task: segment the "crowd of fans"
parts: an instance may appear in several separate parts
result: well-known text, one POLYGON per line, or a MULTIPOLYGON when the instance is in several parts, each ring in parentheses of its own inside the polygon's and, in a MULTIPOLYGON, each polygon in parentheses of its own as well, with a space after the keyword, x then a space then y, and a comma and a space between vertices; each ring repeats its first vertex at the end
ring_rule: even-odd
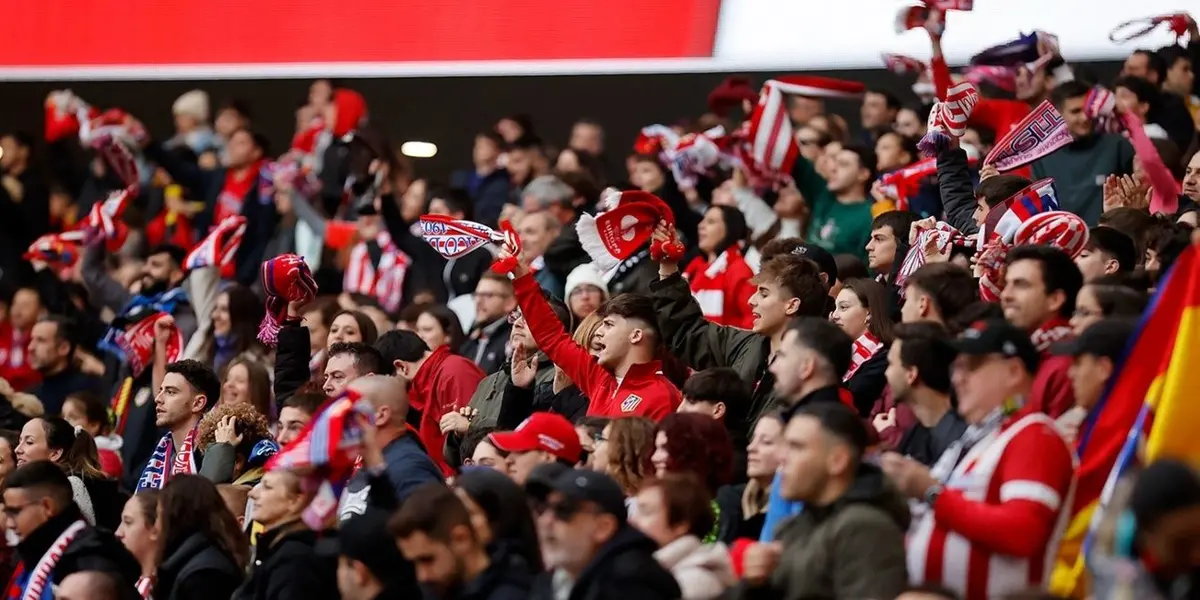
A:
MULTIPOLYGON (((137 189, 110 234, 48 252, 37 244, 80 228, 129 183, 103 156, 49 126, 63 96, 48 97, 46 140, 18 131, 0 136, 0 396, 0 460, 6 533, 0 564, 8 598, 486 599, 945 598, 1194 598, 1200 591, 1200 476, 1184 462, 1153 461, 1122 481, 1087 552, 1073 520, 1104 486, 1079 469, 1079 431, 1096 413, 1153 291, 1195 238, 1200 194, 1200 89, 1191 70, 1200 60, 1200 30, 1188 20, 1189 44, 1132 52, 1116 82, 1093 82, 1058 55, 1017 69, 1010 97, 985 87, 963 134, 936 152, 936 171, 899 193, 886 176, 917 164, 933 103, 905 105, 887 90, 866 90, 856 125, 826 111, 822 97, 790 95, 785 106, 798 152, 790 172, 768 184, 744 167, 723 165, 694 181, 651 145, 627 154, 605 146, 604 124, 580 119, 561 148, 539 136, 532 117, 511 114, 476 136, 470 165, 444 183, 425 179, 370 126, 368 105, 350 84, 314 81, 284 163, 255 131, 252 109, 240 100, 214 106, 200 89, 174 101, 175 132, 146 132, 132 115, 119 124, 136 135, 137 189), (988 227, 988 213, 1051 177, 1059 208, 1086 223, 1086 242, 1073 246, 1062 237, 1005 248, 988 276, 984 256, 960 236, 988 227), (271 467, 281 449, 323 442, 314 419, 347 394, 370 405, 352 477, 330 498, 302 472, 271 467), (647 243, 607 271, 596 267, 576 228, 609 188, 651 192, 671 209, 647 243), (1064 115, 1072 142, 1028 166, 1002 173, 978 159, 1043 99, 1064 115), (447 259, 421 238, 424 214, 514 229, 505 242, 447 259), (263 264, 292 253, 306 262, 319 293, 275 306, 263 264), (197 245, 238 215, 246 227, 228 261, 195 262, 197 245), (1086 106, 1096 84, 1114 91, 1116 130, 1086 106), (653 244, 682 245, 683 257, 650 251, 653 244), (260 336, 263 319, 277 321, 277 336, 260 336), (516 265, 508 276, 489 269, 496 260, 516 265)), ((710 96, 711 112, 673 127, 677 136, 736 126, 728 107, 753 112, 759 92, 733 77, 710 96)), ((941 36, 930 29, 936 66, 941 36)))

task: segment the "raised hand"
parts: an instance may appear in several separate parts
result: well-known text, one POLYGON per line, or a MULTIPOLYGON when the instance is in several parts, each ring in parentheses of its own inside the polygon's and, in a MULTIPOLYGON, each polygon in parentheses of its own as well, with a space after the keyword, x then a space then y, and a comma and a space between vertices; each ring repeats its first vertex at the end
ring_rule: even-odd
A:
POLYGON ((511 378, 514 385, 520 388, 528 389, 532 387, 535 381, 538 364, 537 355, 530 356, 528 351, 520 344, 515 344, 511 365, 511 378))
POLYGON ((175 329, 175 321, 172 316, 167 315, 154 322, 154 335, 156 344, 165 347, 169 341, 175 329))
POLYGON ((512 271, 513 277, 521 277, 529 273, 529 266, 521 260, 519 247, 516 239, 506 234, 505 241, 501 246, 500 251, 497 257, 497 262, 501 262, 510 258, 514 259, 516 266, 512 271))

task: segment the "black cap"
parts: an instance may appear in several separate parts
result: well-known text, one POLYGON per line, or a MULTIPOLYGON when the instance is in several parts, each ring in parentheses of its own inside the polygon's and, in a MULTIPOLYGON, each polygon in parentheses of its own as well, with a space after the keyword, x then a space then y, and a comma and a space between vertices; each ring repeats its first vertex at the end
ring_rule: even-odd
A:
POLYGON ((1019 358, 1031 375, 1036 373, 1040 360, 1040 354, 1031 342, 1029 334, 1006 321, 993 319, 974 323, 949 344, 960 354, 980 356, 981 355, 997 354, 1007 358, 1019 358))
POLYGON ((556 461, 548 463, 542 463, 532 468, 527 476, 524 486, 527 494, 540 501, 544 501, 561 475, 571 470, 567 465, 556 461))
POLYGON ((589 502, 595 504, 602 512, 616 516, 620 523, 624 523, 627 517, 625 495, 618 483, 609 476, 599 472, 581 469, 569 469, 558 476, 550 487, 550 492, 558 492, 574 502, 589 502))
POLYGON ((1086 328, 1080 335, 1057 343, 1051 346, 1050 350, 1052 354, 1076 357, 1086 354, 1098 357, 1106 357, 1116 362, 1122 355, 1136 329, 1137 325, 1135 321, 1128 319, 1117 319, 1110 318, 1100 320, 1086 328))
POLYGON ((1127 235, 1113 228, 1105 226, 1098 226, 1090 230, 1087 248, 1093 250, 1097 250, 1111 255, 1119 263, 1119 272, 1131 272, 1136 265, 1140 263, 1134 241, 1127 235))
POLYGON ((834 257, 830 252, 818 245, 809 243, 804 243, 795 248, 791 254, 797 256, 807 258, 815 262, 822 273, 826 274, 829 286, 838 280, 838 268, 834 257))
POLYGON ((369 508, 362 514, 354 515, 340 524, 336 534, 331 534, 319 540, 314 549, 320 556, 333 557, 343 556, 363 563, 377 579, 385 583, 393 583, 405 580, 404 567, 411 571, 411 567, 399 550, 395 541, 387 531, 388 513, 382 510, 369 508))

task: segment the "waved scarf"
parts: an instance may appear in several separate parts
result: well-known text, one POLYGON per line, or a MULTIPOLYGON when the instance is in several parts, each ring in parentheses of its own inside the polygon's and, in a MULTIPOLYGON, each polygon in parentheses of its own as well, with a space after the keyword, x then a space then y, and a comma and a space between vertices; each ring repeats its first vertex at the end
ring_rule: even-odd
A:
POLYGON ((318 289, 310 269, 302 257, 295 254, 284 254, 263 262, 261 279, 266 297, 266 313, 258 331, 258 339, 267 346, 274 348, 282 322, 287 319, 289 303, 294 302, 304 303, 311 302, 316 296, 318 289))
POLYGON ((355 390, 346 390, 341 396, 325 404, 294 440, 269 459, 264 467, 268 471, 279 469, 291 470, 303 476, 305 489, 318 491, 303 514, 303 521, 316 530, 321 529, 329 516, 335 512, 342 491, 352 474, 363 444, 363 433, 357 417, 372 418, 373 410, 370 403, 355 390))
POLYGON ((669 167, 674 179, 680 188, 694 188, 700 177, 707 176, 714 168, 723 163, 728 163, 729 156, 723 151, 729 140, 724 127, 718 126, 700 133, 694 133, 681 136, 671 128, 663 125, 652 125, 642 128, 634 148, 649 151, 642 153, 658 155, 661 162, 669 167))
MULTIPOLYGON (((144 311, 152 311, 174 315, 178 306, 189 302, 185 291, 180 286, 152 296, 137 295, 118 313, 118 317, 127 319, 136 313, 144 311)), ((121 342, 125 332, 123 328, 114 327, 109 329, 104 338, 98 343, 98 347, 119 358, 126 365, 129 361, 121 342)))
POLYGON ((872 334, 868 331, 866 331, 854 341, 851 359, 851 363, 843 378, 843 382, 848 382, 865 362, 871 358, 883 348, 883 344, 872 334))
MULTIPOLYGON (((500 245, 508 244, 514 247, 519 256, 522 248, 519 236, 508 220, 500 221, 500 232, 473 221, 455 219, 442 215, 423 215, 419 221, 421 236, 437 253, 449 260, 461 257, 489 243, 500 245)), ((496 260, 491 267, 494 272, 508 275, 517 267, 517 257, 496 260)))
POLYGON ((386 312, 393 313, 399 309, 403 298, 403 286, 410 259, 393 241, 387 231, 381 231, 374 239, 360 241, 351 251, 343 282, 343 290, 348 293, 357 293, 376 299, 386 312))
POLYGON ((925 248, 931 243, 935 245, 939 254, 947 254, 953 245, 966 246, 975 246, 975 237, 963 234, 947 223, 938 220, 934 227, 920 230, 916 241, 909 249, 896 276, 895 284, 903 295, 905 288, 905 283, 910 276, 927 262, 925 248))
POLYGON ((1106 133, 1115 133, 1122 130, 1121 120, 1117 118, 1115 109, 1116 105, 1115 96, 1112 92, 1101 86, 1094 86, 1085 97, 1084 112, 1087 117, 1092 120, 1096 131, 1106 133))
POLYGON ((135 493, 146 489, 161 490, 165 485, 171 476, 178 474, 193 474, 197 472, 194 450, 197 433, 197 429, 193 428, 188 434, 178 449, 175 449, 172 435, 169 431, 160 441, 156 447, 137 485, 135 493), (170 464, 168 469, 168 459, 170 464))
POLYGON ((183 268, 187 271, 208 267, 219 267, 222 279, 232 279, 236 269, 235 258, 247 226, 245 217, 233 214, 217 223, 203 240, 189 252, 184 261, 183 268))
MULTIPOLYGON (((604 193, 596 216, 584 214, 576 223, 576 230, 583 248, 600 272, 608 272, 638 253, 643 246, 652 239, 654 230, 660 221, 672 227, 676 221, 673 212, 665 202, 653 194, 642 191, 619 191, 609 187, 604 193)), ((679 260, 683 257, 684 247, 677 241, 651 243, 649 250, 651 256, 656 260, 670 259, 679 260)))
POLYGON ((23 559, 17 566, 12 576, 6 595, 6 600, 50 600, 54 599, 53 586, 53 571, 69 545, 88 525, 81 519, 74 522, 65 529, 38 561, 32 571, 26 571, 26 564, 23 559))
POLYGON ((952 139, 962 138, 966 130, 968 120, 981 95, 971 82, 962 82, 948 89, 946 99, 935 103, 929 115, 927 132, 918 143, 919 149, 925 157, 935 157, 949 145, 952 139))
POLYGON ((1032 342, 1039 352, 1048 352, 1050 347, 1054 344, 1071 336, 1073 331, 1067 320, 1060 317, 1055 317, 1039 326, 1030 336, 1032 342))
POLYGON ((1160 25, 1166 23, 1170 31, 1175 34, 1177 44, 1186 35, 1189 27, 1189 15, 1185 13, 1176 13, 1153 17, 1129 20, 1120 24, 1109 33, 1109 40, 1115 43, 1123 43, 1149 34, 1160 25))
POLYGON ((994 165, 998 171, 1009 171, 1033 162, 1069 144, 1073 139, 1062 116, 1049 100, 1045 100, 1024 117, 1009 133, 996 143, 985 159, 984 163, 994 165))

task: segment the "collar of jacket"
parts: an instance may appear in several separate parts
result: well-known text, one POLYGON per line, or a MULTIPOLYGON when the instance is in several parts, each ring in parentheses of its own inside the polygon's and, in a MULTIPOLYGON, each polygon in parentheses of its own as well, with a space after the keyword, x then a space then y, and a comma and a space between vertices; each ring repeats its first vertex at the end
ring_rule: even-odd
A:
POLYGON ((32 569, 33 566, 68 527, 76 521, 84 517, 73 501, 60 514, 53 516, 18 544, 17 551, 22 560, 26 562, 27 567, 32 569))
POLYGON ((785 422, 790 419, 799 408, 806 405, 818 402, 841 402, 840 393, 840 386, 836 385, 829 385, 815 390, 804 396, 785 410, 783 415, 785 422))
POLYGON ((632 377, 649 377, 657 374, 659 375, 663 374, 662 363, 660 360, 655 360, 645 363, 639 363, 631 365, 626 373, 624 378, 622 378, 622 382, 627 381, 632 377))

